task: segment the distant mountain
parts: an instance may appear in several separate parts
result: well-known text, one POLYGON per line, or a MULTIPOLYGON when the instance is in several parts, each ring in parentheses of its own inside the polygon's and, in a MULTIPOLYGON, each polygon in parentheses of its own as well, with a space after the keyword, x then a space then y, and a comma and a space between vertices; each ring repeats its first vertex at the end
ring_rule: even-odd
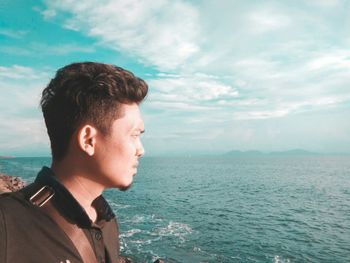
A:
POLYGON ((278 156, 303 156, 318 155, 322 155, 322 154, 314 152, 307 151, 302 149, 294 149, 292 150, 282 151, 278 151, 270 152, 269 155, 278 156))
POLYGON ((320 153, 312 152, 301 149, 292 149, 294 150, 280 151, 266 152, 256 151, 258 150, 245 151, 233 150, 228 152, 223 155, 227 156, 241 157, 245 157, 274 156, 314 156, 323 155, 320 153))
POLYGON ((226 153, 225 155, 231 156, 244 157, 248 157, 261 156, 265 154, 259 151, 245 151, 233 150, 231 151, 226 153))

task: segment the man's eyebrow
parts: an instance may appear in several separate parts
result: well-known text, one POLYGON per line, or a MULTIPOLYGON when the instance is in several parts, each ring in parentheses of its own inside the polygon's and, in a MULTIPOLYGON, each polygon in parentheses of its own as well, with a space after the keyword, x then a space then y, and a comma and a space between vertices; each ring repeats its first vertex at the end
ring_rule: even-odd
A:
POLYGON ((145 129, 137 128, 136 127, 135 131, 139 131, 141 134, 145 132, 145 129))

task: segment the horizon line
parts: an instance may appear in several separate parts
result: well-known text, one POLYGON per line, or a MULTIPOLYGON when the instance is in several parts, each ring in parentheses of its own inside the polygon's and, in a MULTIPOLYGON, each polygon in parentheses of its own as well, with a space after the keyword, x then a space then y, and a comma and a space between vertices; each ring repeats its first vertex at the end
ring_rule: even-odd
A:
MULTIPOLYGON (((250 154, 257 154, 266 155, 277 154, 290 153, 294 151, 299 151, 302 153, 298 154, 297 153, 294 155, 303 155, 303 153, 310 155, 350 155, 350 152, 325 152, 311 151, 303 149, 292 149, 288 150, 276 150, 272 151, 252 150, 230 150, 226 152, 214 153, 203 152, 203 153, 196 152, 190 153, 185 153, 163 154, 154 154, 146 155, 140 158, 155 157, 201 157, 220 156, 228 156, 232 153, 250 154)), ((24 155, 0 155, 0 159, 4 159, 25 158, 53 158, 49 155, 37 155, 33 154, 32 156, 24 155)))

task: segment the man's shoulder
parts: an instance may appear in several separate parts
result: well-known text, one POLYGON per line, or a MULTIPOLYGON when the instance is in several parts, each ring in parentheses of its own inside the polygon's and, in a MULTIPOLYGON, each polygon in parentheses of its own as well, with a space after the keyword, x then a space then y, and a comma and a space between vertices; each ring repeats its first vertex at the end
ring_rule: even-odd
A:
POLYGON ((26 193, 20 192, 8 193, 0 195, 0 262, 65 262, 65 259, 70 259, 70 262, 81 262, 79 257, 70 240, 60 227, 48 215, 44 213, 40 207, 34 205, 29 201, 26 193), (62 257, 62 261, 57 259, 62 257), (3 250, 7 252, 2 254, 3 250), (5 261, 2 257, 6 257, 5 261))
POLYGON ((23 205, 24 200, 19 193, 15 192, 10 192, 8 193, 4 193, 0 194, 0 208, 4 208, 23 205))
POLYGON ((31 209, 29 202, 24 198, 23 194, 22 194, 18 192, 14 192, 10 193, 5 193, 0 195, 0 209, 2 213, 6 214, 7 217, 11 216, 19 216, 24 213, 31 209))
POLYGON ((32 210, 32 208, 26 204, 26 200, 22 199, 19 193, 6 193, 0 195, 0 232, 5 231, 8 235, 15 236, 20 235, 24 228, 30 229, 32 224, 34 221, 36 212, 32 210))
POLYGON ((23 219, 30 220, 31 215, 37 218, 38 214, 42 214, 39 208, 32 204, 29 200, 28 194, 30 194, 32 190, 32 184, 31 184, 15 192, 11 192, 5 193, 0 194, 0 210, 4 217, 8 219, 15 218, 17 219, 14 221, 21 220, 25 220, 23 219))
MULTIPOLYGON (((0 224, 2 228, 6 228, 6 232, 10 235, 15 236, 26 236, 29 238, 28 230, 33 233, 48 233, 48 231, 57 234, 57 227, 55 223, 38 207, 32 204, 25 196, 21 191, 18 192, 8 193, 0 195, 0 224)), ((17 242, 15 238, 14 237, 14 242, 17 242)))

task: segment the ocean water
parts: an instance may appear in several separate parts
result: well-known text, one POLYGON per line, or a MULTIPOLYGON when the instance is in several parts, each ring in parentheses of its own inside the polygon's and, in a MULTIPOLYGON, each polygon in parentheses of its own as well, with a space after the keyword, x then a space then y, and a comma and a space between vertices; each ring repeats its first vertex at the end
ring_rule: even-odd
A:
MULTIPOLYGON (((104 193, 118 217, 121 230, 121 248, 123 254, 132 255, 136 262, 151 262, 159 257, 164 258, 169 262, 269 262, 277 263, 302 262, 350 262, 350 156, 323 156, 321 157, 279 157, 243 158, 221 157, 168 158, 143 158, 132 188, 128 191, 109 190, 104 193)), ((50 158, 15 158, 13 159, 0 159, 0 172, 21 176, 29 182, 34 179, 41 166, 50 164, 50 158)))

